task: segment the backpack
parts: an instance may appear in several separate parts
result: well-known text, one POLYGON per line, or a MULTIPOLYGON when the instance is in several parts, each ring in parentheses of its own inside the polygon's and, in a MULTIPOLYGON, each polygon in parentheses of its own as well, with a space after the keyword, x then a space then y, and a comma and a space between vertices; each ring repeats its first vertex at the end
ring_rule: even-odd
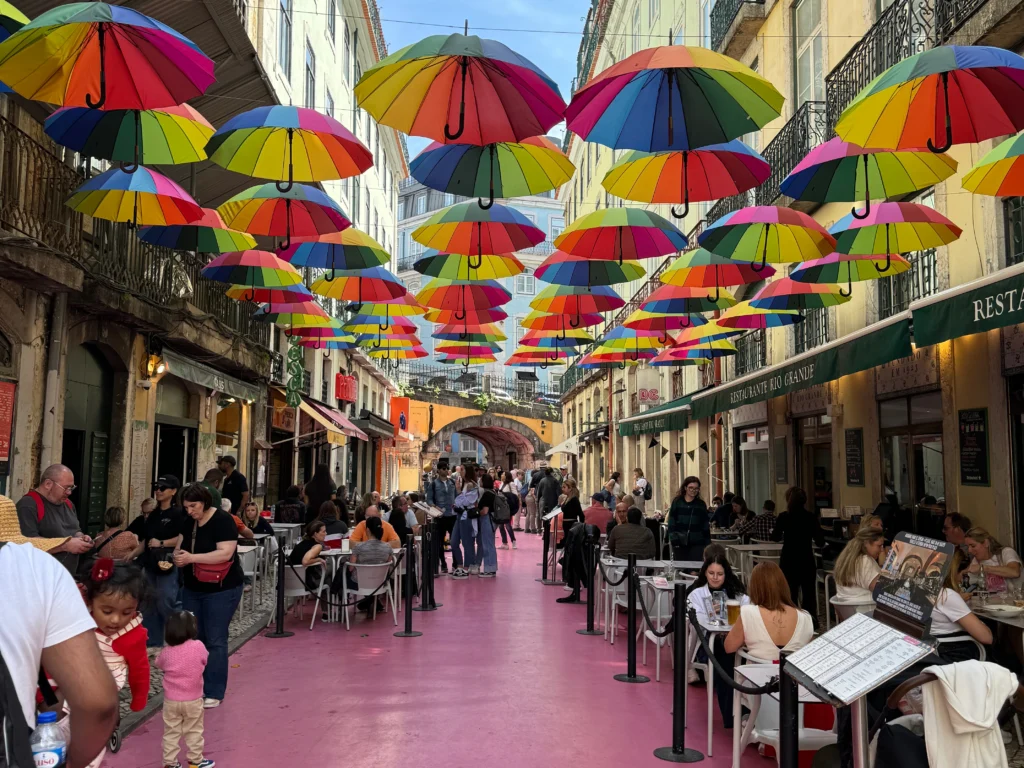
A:
POLYGON ((493 494, 495 498, 494 505, 494 509, 492 510, 493 520, 499 523, 504 523, 511 520, 511 514, 509 501, 505 494, 499 491, 493 494))
POLYGON ((505 486, 508 487, 512 490, 500 492, 506 499, 509 506, 510 512, 513 515, 519 511, 520 507, 520 495, 514 490, 514 486, 510 484, 505 486))
MULTIPOLYGON (((43 500, 40 494, 34 490, 30 490, 26 495, 32 498, 36 504, 37 512, 37 522, 42 522, 45 512, 43 500)), ((71 502, 65 498, 64 503, 69 509, 73 509, 71 502)))
POLYGON ((300 524, 304 523, 304 513, 303 504, 297 500, 288 500, 290 501, 279 502, 276 506, 276 522, 281 523, 300 524))
POLYGON ((653 493, 652 485, 649 480, 645 485, 643 491, 643 496, 645 500, 651 500, 653 493))

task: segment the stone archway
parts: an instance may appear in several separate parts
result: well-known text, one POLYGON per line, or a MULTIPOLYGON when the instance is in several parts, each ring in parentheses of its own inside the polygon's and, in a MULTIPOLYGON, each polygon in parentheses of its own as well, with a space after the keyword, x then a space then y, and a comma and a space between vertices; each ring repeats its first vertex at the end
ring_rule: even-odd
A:
POLYGON ((462 434, 475 438, 483 444, 490 463, 505 466, 505 457, 509 448, 517 454, 516 462, 520 468, 533 467, 536 461, 542 459, 550 445, 539 437, 531 427, 513 419, 492 413, 482 413, 457 419, 445 425, 423 444, 421 452, 421 466, 428 461, 436 460, 450 443, 453 434, 462 434))

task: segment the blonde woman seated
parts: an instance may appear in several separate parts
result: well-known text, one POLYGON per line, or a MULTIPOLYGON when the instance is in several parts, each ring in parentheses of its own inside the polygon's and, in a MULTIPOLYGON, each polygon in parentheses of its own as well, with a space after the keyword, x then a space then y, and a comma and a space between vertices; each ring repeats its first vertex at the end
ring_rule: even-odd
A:
POLYGON ((970 529, 965 536, 965 541, 972 560, 966 571, 973 576, 971 581, 978 584, 983 567, 986 581, 980 588, 994 593, 1005 592, 1010 585, 1021 586, 1022 566, 1020 557, 1012 548, 1004 546, 983 528, 977 526, 970 529))
POLYGON ((880 565, 884 550, 884 536, 882 532, 872 527, 862 527, 858 532, 846 545, 835 564, 835 581, 837 589, 836 601, 848 604, 860 604, 872 601, 872 592, 881 570, 880 565))
POLYGON ((740 619, 725 638, 724 647, 727 653, 734 653, 745 647, 748 654, 763 661, 778 661, 781 650, 795 651, 807 644, 813 637, 813 623, 810 615, 804 611, 797 609, 792 599, 787 581, 778 565, 772 562, 761 562, 752 571, 748 593, 751 603, 740 607, 740 619))
MULTIPOLYGON (((963 566, 963 555, 957 547, 954 551, 951 566, 932 611, 931 624, 931 634, 937 639, 966 634, 982 645, 991 645, 993 641, 991 629, 971 611, 958 590, 958 576, 963 566)), ((966 639, 958 642, 947 642, 939 643, 937 650, 939 656, 948 663, 979 659, 978 647, 972 642, 966 639)))

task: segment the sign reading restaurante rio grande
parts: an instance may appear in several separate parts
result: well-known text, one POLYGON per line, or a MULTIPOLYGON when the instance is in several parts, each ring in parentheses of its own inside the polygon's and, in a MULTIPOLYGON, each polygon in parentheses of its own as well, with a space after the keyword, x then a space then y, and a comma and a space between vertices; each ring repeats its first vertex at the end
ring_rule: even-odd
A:
POLYGON ((918 347, 936 344, 947 340, 983 332, 1024 322, 1024 287, 1021 275, 1018 271, 1015 275, 992 281, 971 290, 965 290, 943 298, 942 294, 915 304, 911 306, 914 324, 914 340, 918 347))

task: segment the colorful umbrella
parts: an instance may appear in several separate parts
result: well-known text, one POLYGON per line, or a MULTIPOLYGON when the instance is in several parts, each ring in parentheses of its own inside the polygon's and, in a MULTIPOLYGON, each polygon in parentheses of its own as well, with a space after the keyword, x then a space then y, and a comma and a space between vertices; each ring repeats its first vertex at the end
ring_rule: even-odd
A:
POLYGON ((682 315, 726 309, 736 304, 736 299, 727 290, 720 290, 717 297, 710 296, 705 288, 670 285, 662 285, 651 294, 641 305, 641 309, 651 313, 671 315, 682 315))
POLYGON ((956 172, 958 163, 947 155, 921 151, 892 151, 863 148, 835 137, 809 152, 780 185, 780 192, 796 199, 818 202, 853 202, 865 200, 864 212, 851 211, 856 218, 863 218, 870 210, 871 199, 896 197, 929 188, 936 185, 956 172))
POLYGON ((546 282, 561 285, 585 286, 600 285, 605 286, 629 282, 641 278, 646 274, 646 270, 634 261, 625 261, 621 264, 614 261, 595 260, 555 251, 536 269, 535 277, 546 282))
POLYGON ((999 196, 1019 196, 1024 194, 1024 134, 1019 134, 1002 142, 984 155, 981 159, 964 177, 962 181, 963 188, 976 194, 999 196))
POLYGON ((790 273, 790 278, 798 282, 821 283, 838 283, 847 282, 849 288, 845 292, 840 288, 839 293, 844 296, 852 296, 852 282, 872 280, 909 271, 911 267, 910 262, 898 255, 892 255, 885 275, 878 267, 871 256, 866 256, 834 253, 824 258, 802 263, 790 273))
POLYGON ((750 284, 769 277, 775 274, 774 268, 765 265, 759 273, 749 262, 738 262, 713 253, 702 248, 698 248, 680 255, 660 276, 661 283, 686 287, 713 287, 717 290, 714 299, 720 298, 721 286, 750 284))
POLYGON ((345 330, 337 320, 332 318, 330 324, 322 326, 298 327, 286 331, 286 335, 292 338, 302 338, 328 340, 334 338, 355 337, 349 331, 345 330))
POLYGON ((781 263, 798 262, 821 257, 835 250, 835 239, 816 221, 807 214, 786 207, 756 206, 741 209, 727 214, 711 224, 700 234, 698 241, 702 247, 719 255, 736 260, 761 263, 761 267, 753 267, 760 274, 768 263, 781 263))
POLYGON ((356 341, 359 346, 375 349, 409 349, 421 346, 421 342, 415 334, 409 335, 404 335, 399 337, 393 336, 384 336, 381 334, 364 334, 356 337, 356 341))
POLYGON ((67 201, 67 205, 78 212, 97 218, 118 222, 124 221, 135 227, 142 225, 173 226, 196 222, 203 217, 203 210, 184 189, 168 178, 145 168, 140 167, 136 173, 128 173, 118 168, 113 168, 86 181, 67 201))
POLYGON ((335 270, 329 275, 321 277, 315 281, 311 287, 313 293, 343 301, 353 301, 359 303, 385 301, 405 295, 407 292, 401 280, 385 268, 380 266, 363 269, 335 270))
POLYGON ((442 355, 436 357, 436 362, 443 364, 454 365, 462 365, 467 369, 472 365, 477 365, 488 364, 497 362, 497 358, 494 354, 468 355, 453 353, 442 355))
POLYGON ((508 358, 504 364, 511 367, 538 367, 544 369, 550 366, 563 366, 567 365, 567 359, 545 360, 529 356, 522 356, 514 353, 508 358))
POLYGON ((416 296, 416 300, 422 305, 430 308, 455 311, 454 320, 459 321, 468 319, 467 312, 482 309, 490 309, 504 304, 511 300, 511 295, 505 288, 495 281, 489 280, 476 282, 443 280, 435 278, 426 284, 416 296))
POLYGON ((0 45, 0 80, 25 98, 57 105, 89 107, 95 109, 153 109, 178 105, 204 93, 214 81, 214 64, 196 45, 175 30, 128 7, 96 2, 64 4, 45 12, 21 28, 0 45))
MULTIPOLYGON (((269 252, 257 250, 224 253, 212 260, 201 270, 201 274, 208 279, 253 289, 260 288, 281 288, 298 285, 302 282, 302 276, 290 265, 269 252)), ((246 295, 243 300, 252 301, 255 294, 253 290, 253 297, 246 295)))
POLYGON ((726 339, 710 340, 700 344, 681 348, 677 347, 668 347, 650 362, 651 365, 667 365, 683 363, 690 361, 710 360, 737 354, 737 349, 733 343, 726 339))
POLYGON ((613 208, 597 210, 578 218, 554 240, 554 245, 565 253, 592 259, 625 261, 668 255, 686 248, 688 243, 685 235, 670 222, 657 214, 640 208, 613 208))
POLYGON ((225 293, 228 297, 236 300, 263 303, 274 305, 298 303, 313 300, 313 294, 303 285, 299 283, 286 288, 277 288, 255 287, 247 285, 233 285, 225 293))
POLYGON ((681 203, 685 206, 680 214, 672 207, 672 216, 681 220, 688 214, 690 202, 710 201, 739 194, 758 186, 769 178, 772 169, 760 154, 739 140, 735 139, 726 143, 690 150, 649 153, 629 150, 616 162, 603 178, 602 185, 610 194, 628 200, 647 203, 681 203))
POLYGON ((584 328, 598 325, 604 322, 602 315, 595 313, 585 314, 578 317, 570 314, 554 314, 533 310, 520 322, 521 326, 529 330, 548 331, 566 333, 569 328, 584 328), (580 321, 574 326, 570 326, 570 321, 576 319, 580 321))
POLYGON ((416 347, 411 349, 392 349, 370 350, 367 354, 372 358, 393 360, 396 361, 418 359, 429 356, 429 353, 421 347, 416 347))
POLYGON ((481 208, 489 208, 496 198, 508 198, 533 195, 556 189, 571 178, 575 167, 554 143, 545 136, 535 136, 518 143, 499 143, 482 146, 467 144, 448 144, 432 143, 410 163, 410 174, 427 187, 460 196, 482 198, 477 202, 481 208), (489 199, 485 205, 483 198, 489 199))
POLYGON ((750 307, 757 309, 784 310, 802 310, 831 307, 848 302, 851 297, 841 294, 838 285, 796 282, 790 278, 782 278, 769 283, 750 300, 750 307))
POLYGON ((411 294, 407 293, 396 298, 383 302, 354 304, 347 305, 346 309, 362 315, 367 315, 387 317, 407 317, 417 315, 423 315, 427 309, 420 305, 411 294))
POLYGON ((679 357, 670 355, 671 348, 664 350, 652 359, 646 361, 647 365, 654 367, 666 367, 671 366, 675 367, 690 366, 706 366, 711 364, 712 360, 708 357, 679 357))
POLYGON ((570 327, 577 328, 581 325, 583 316, 618 309, 626 303, 612 288, 605 286, 582 287, 570 286, 550 285, 539 293, 530 304, 530 308, 554 314, 571 315, 570 327))
POLYGON ((270 322, 293 329, 303 327, 332 326, 335 322, 320 305, 313 300, 299 303, 274 306, 265 305, 254 313, 254 319, 270 322))
POLYGON ((296 238, 289 248, 281 253, 281 258, 298 267, 308 267, 331 270, 332 274, 339 270, 363 269, 385 265, 390 261, 390 255, 370 235, 351 227, 339 232, 334 232, 323 235, 316 239, 296 238))
POLYGON ((250 235, 226 227, 220 214, 214 209, 202 208, 202 216, 193 223, 167 226, 149 226, 140 228, 137 233, 139 238, 146 242, 171 249, 193 251, 204 253, 222 253, 248 250, 256 247, 256 240, 250 235))
POLYGON ((539 332, 524 335, 520 340, 520 345, 534 347, 544 349, 569 349, 577 347, 587 346, 594 341, 593 337, 587 335, 583 337, 568 336, 564 338, 548 335, 543 335, 539 332))
POLYGON ((521 261, 513 255, 493 255, 485 254, 475 259, 471 256, 442 253, 430 248, 424 256, 416 261, 413 266, 416 271, 427 276, 451 280, 498 280, 521 274, 525 268, 521 261))
POLYGON ((567 361, 569 357, 576 353, 562 349, 546 349, 520 345, 513 352, 509 359, 521 363, 530 362, 542 368, 562 362, 567 361))
POLYGON ((435 346, 435 354, 453 354, 475 356, 493 354, 501 351, 501 345, 496 343, 480 342, 468 342, 449 341, 440 343, 435 346))
POLYGON ((662 343, 668 343, 670 339, 668 333, 705 325, 709 322, 699 314, 662 314, 650 312, 643 309, 638 309, 631 313, 623 323, 623 327, 643 331, 657 331, 662 343))
POLYGON ((879 272, 887 272, 890 266, 893 253, 904 253, 943 246, 958 239, 962 230, 946 218, 930 207, 912 203, 883 203, 875 207, 865 219, 855 219, 851 213, 832 225, 830 231, 836 238, 835 252, 856 255, 886 255, 885 267, 878 267, 879 272))
MULTIPOLYGON (((615 360, 611 359, 607 359, 603 356, 598 357, 591 353, 583 356, 575 362, 576 367, 583 369, 618 368, 623 369, 640 365, 640 360, 621 359, 615 360)), ((613 356, 617 358, 624 358, 628 356, 620 355, 613 356)))
MULTIPOLYGON (((7 39, 10 35, 21 29, 30 19, 6 0, 0 0, 0 42, 7 39)), ((0 93, 8 93, 12 92, 10 88, 0 81, 0 93)))
POLYGON ((787 326, 802 322, 805 317, 797 310, 772 310, 758 309, 751 306, 749 302, 741 302, 722 313, 715 321, 717 325, 721 327, 748 330, 762 329, 787 326))
POLYGON ((443 325, 455 323, 479 323, 498 322, 507 319, 508 313, 498 307, 489 309, 457 310, 443 310, 431 309, 427 310, 423 318, 426 322, 435 323, 443 325))
POLYGON ((147 110, 136 109, 103 111, 84 107, 68 107, 57 110, 45 121, 45 132, 56 142, 83 155, 124 163, 124 170, 130 172, 141 163, 161 165, 192 163, 207 159, 205 148, 208 139, 214 132, 213 126, 190 105, 183 105, 147 110))
POLYGON ((697 346, 708 342, 729 339, 743 334, 745 331, 739 329, 724 327, 713 320, 701 326, 694 326, 686 329, 675 337, 672 348, 676 349, 697 346))
POLYGON ((507 336, 495 323, 452 323, 439 326, 431 335, 435 339, 458 341, 478 341, 497 342, 507 340, 507 336))
POLYGON ((514 209, 498 204, 483 210, 474 201, 456 204, 440 210, 411 233, 413 239, 429 248, 434 248, 441 252, 475 256, 476 260, 470 260, 469 268, 480 268, 483 254, 507 254, 536 245, 545 239, 545 234, 521 213, 514 209))
POLYGON ((403 48, 382 60, 363 73, 355 88, 357 103, 380 123, 410 135, 427 137, 443 143, 456 142, 477 145, 519 141, 544 134, 563 119, 565 104, 554 81, 531 62, 497 41, 469 35, 435 35, 403 48))
POLYGON ((642 352, 650 352, 660 349, 673 341, 670 336, 666 342, 659 332, 638 330, 621 326, 617 326, 603 336, 594 350, 594 354, 600 355, 609 352, 625 351, 642 352))
POLYGON ((701 47, 663 46, 639 51, 605 70, 576 92, 565 114, 568 129, 585 139, 616 149, 634 149, 649 152, 696 149, 730 141, 760 128, 780 116, 784 98, 771 83, 734 59, 701 47))
POLYGON ((926 145, 934 153, 944 152, 955 144, 974 143, 1024 130, 1024 58, 1004 48, 981 46, 939 46, 905 58, 881 74, 865 87, 841 115, 835 129, 840 138, 864 147, 887 149, 919 149, 926 145))
POLYGON ((344 322, 342 327, 345 332, 352 333, 374 333, 378 331, 389 334, 394 333, 407 333, 419 331, 416 323, 408 319, 400 317, 388 317, 383 315, 359 314, 344 322))
POLYGON ((235 116, 213 134, 207 147, 211 160, 224 168, 249 176, 277 181, 277 189, 286 193, 294 182, 314 182, 346 178, 361 174, 373 165, 373 158, 369 149, 335 118, 307 108, 274 105, 258 107, 235 116))
POLYGON ((609 349, 598 347, 584 357, 596 362, 604 362, 619 363, 621 367, 625 367, 622 363, 645 361, 654 359, 658 353, 655 349, 644 350, 609 349))
POLYGON ((301 347, 311 348, 325 351, 325 357, 329 357, 328 350, 346 350, 355 348, 357 346, 353 336, 342 336, 340 337, 325 339, 303 339, 296 342, 301 347))
POLYGON ((279 250, 287 251, 291 243, 291 237, 319 238, 323 235, 340 231, 351 226, 351 222, 337 203, 318 188, 301 184, 292 186, 288 191, 280 191, 274 183, 252 187, 234 196, 218 208, 228 226, 256 235, 286 237, 279 250))

